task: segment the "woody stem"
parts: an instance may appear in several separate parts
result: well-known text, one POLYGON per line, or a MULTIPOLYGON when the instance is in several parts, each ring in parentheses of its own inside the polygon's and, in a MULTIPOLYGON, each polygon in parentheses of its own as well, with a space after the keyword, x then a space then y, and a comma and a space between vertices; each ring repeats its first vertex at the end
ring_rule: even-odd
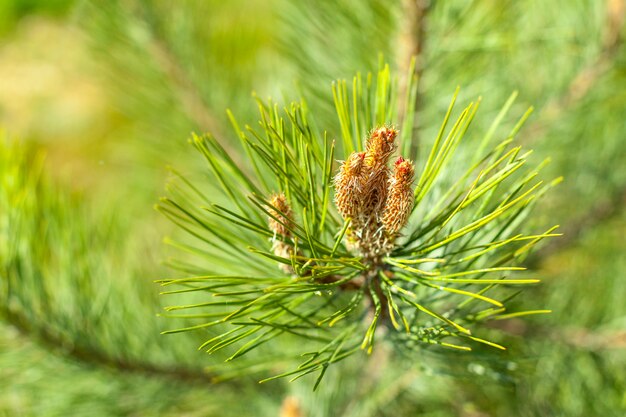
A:
MULTIPOLYGON (((378 275, 380 270, 382 269, 382 262, 380 256, 369 259, 366 259, 366 264, 370 265, 370 267, 364 274, 365 284, 371 287, 378 298, 381 306, 381 315, 380 317, 381 321, 386 322, 389 317, 388 300, 382 289, 380 279, 378 275)), ((370 309, 373 310, 375 305, 372 294, 368 290, 367 294, 370 301, 370 309)))

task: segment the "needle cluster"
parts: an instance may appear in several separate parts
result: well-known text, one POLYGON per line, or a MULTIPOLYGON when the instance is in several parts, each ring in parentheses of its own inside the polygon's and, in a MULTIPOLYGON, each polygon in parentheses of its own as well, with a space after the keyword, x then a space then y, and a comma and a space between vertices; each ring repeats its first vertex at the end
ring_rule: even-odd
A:
MULTIPOLYGON (((351 93, 343 80, 332 86, 340 129, 330 133, 318 131, 305 102, 295 103, 281 111, 276 104, 259 100, 260 129, 241 125, 229 114, 242 151, 235 155, 226 151, 220 140, 210 135, 194 136, 191 141, 206 160, 210 181, 193 182, 178 174, 158 208, 191 236, 191 241, 173 243, 189 255, 170 263, 182 276, 160 280, 163 287, 176 287, 163 293, 178 297, 165 313, 185 324, 166 333, 202 330, 207 338, 200 348, 229 362, 267 347, 270 355, 280 346, 279 366, 296 359, 300 364, 274 377, 318 374, 318 384, 329 365, 360 351, 371 352, 378 343, 390 341, 394 349, 410 350, 431 347, 471 351, 477 343, 501 350, 505 347, 480 335, 482 322, 547 312, 543 310, 518 311, 510 301, 521 293, 516 289, 538 283, 536 278, 524 276, 523 258, 543 239, 554 236, 554 227, 542 232, 530 232, 529 214, 537 198, 558 182, 537 181, 538 168, 527 170, 530 154, 511 144, 528 113, 507 132, 500 130, 511 99, 478 145, 460 146, 479 107, 479 101, 468 103, 452 124, 456 93, 429 152, 417 155, 411 141, 413 118, 397 116, 396 87, 386 66, 375 76, 355 77, 351 93), (340 153, 346 157, 339 165, 334 158, 340 153)), ((245 373, 246 366, 234 367, 214 365, 210 370, 225 378, 245 373)), ((264 358, 264 369, 276 369, 264 358)), ((260 361, 253 358, 250 362, 256 370, 260 361)), ((407 114, 414 112, 408 99, 407 114)), ((406 92, 416 91, 411 84, 406 92)))

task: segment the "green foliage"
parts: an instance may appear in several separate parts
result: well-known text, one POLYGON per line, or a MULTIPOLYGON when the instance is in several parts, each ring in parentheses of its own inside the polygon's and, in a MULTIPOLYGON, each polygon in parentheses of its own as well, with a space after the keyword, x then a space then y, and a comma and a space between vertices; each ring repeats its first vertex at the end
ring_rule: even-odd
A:
POLYGON ((591 415, 621 415, 626 409, 623 389, 626 384, 623 373, 614 371, 624 368, 626 359, 624 353, 624 321, 626 317, 626 305, 621 301, 626 294, 622 273, 625 263, 621 247, 612 243, 618 241, 626 229, 626 219, 623 214, 590 232, 584 243, 552 257, 544 266, 546 279, 541 287, 541 297, 554 312, 541 320, 510 324, 516 340, 515 355, 526 354, 527 358, 520 362, 522 376, 511 386, 489 384, 480 388, 467 384, 461 388, 480 401, 479 408, 492 410, 499 415, 517 415, 521 416, 552 415, 582 416, 591 415))
POLYGON ((157 334, 163 329, 154 314, 161 308, 156 292, 152 290, 150 278, 157 273, 153 266, 140 263, 136 256, 142 242, 123 236, 123 223, 116 220, 111 207, 94 207, 81 200, 80 196, 60 191, 45 174, 43 153, 3 140, 0 149, 0 314, 2 318, 48 343, 71 347, 70 351, 88 361, 114 365, 118 363, 140 363, 159 366, 183 366, 191 359, 157 334), (143 324, 130 332, 139 323, 143 324))
MULTIPOLYGON (((262 410, 275 414, 276 402, 262 400, 223 409, 223 401, 235 402, 235 393, 230 385, 206 391, 211 376, 202 371, 202 358, 189 355, 186 347, 200 341, 197 337, 172 339, 161 337, 162 324, 156 314, 162 308, 152 282, 159 259, 146 262, 146 244, 124 235, 124 224, 114 214, 119 202, 110 201, 110 207, 98 207, 85 201, 81 195, 61 189, 47 175, 44 153, 24 144, 1 138, 0 143, 0 317, 2 321, 0 344, 0 415, 66 415, 125 416, 140 408, 144 415, 212 415, 239 416, 262 410)), ((237 391, 251 397, 256 391, 256 387, 241 379, 237 391)))
POLYGON ((276 414, 276 406, 268 401, 242 402, 236 400, 243 392, 248 398, 254 394, 250 389, 235 391, 228 386, 214 386, 208 391, 204 382, 193 383, 155 375, 115 371, 103 366, 85 367, 84 363, 68 358, 65 351, 52 351, 17 333, 13 327, 2 324, 0 340, 0 376, 3 382, 0 394, 0 415, 8 417, 18 415, 31 416, 67 416, 84 415, 108 417, 134 415, 139 408, 142 416, 201 416, 214 415, 234 417, 259 413, 266 415, 276 414), (224 402, 228 403, 229 407, 223 407, 224 402))
POLYGON ((90 33, 89 41, 94 54, 104 65, 97 65, 98 73, 105 77, 111 87, 107 91, 123 117, 131 120, 132 137, 148 146, 141 146, 136 155, 136 159, 163 162, 164 156, 180 150, 180 141, 176 140, 181 132, 187 133, 193 130, 219 129, 226 121, 224 110, 228 105, 243 113, 240 97, 249 97, 252 89, 267 84, 266 77, 273 69, 270 64, 273 53, 267 46, 273 41, 269 23, 269 11, 263 1, 233 1, 222 7, 222 1, 195 1, 174 3, 165 1, 115 1, 103 3, 88 2, 82 14, 83 24, 90 33))
POLYGON ((45 1, 33 0, 5 0, 0 3, 0 36, 14 28, 17 23, 23 18, 33 14, 64 15, 73 5, 76 0, 49 0, 45 1))
POLYGON ((401 29, 398 24, 401 11, 397 4, 389 8, 389 2, 382 0, 321 0, 314 2, 304 2, 282 1, 277 2, 276 12, 282 23, 277 42, 289 78, 307 98, 318 122, 324 126, 335 128, 337 121, 330 100, 328 84, 338 78, 347 78, 358 72, 375 72, 379 66, 379 53, 383 53, 387 57, 393 57, 398 47, 395 40, 401 29), (341 42, 333 41, 340 38, 341 42))
MULTIPOLYGON (((242 125, 255 119, 248 95, 253 88, 262 96, 305 96, 314 132, 325 129, 341 149, 344 137, 328 83, 336 78, 376 70, 380 52, 389 59, 392 72, 403 67, 406 39, 400 37, 412 15, 400 6, 408 2, 352 1, 133 1, 77 2, 64 19, 49 19, 45 10, 60 2, 0 1, 0 25, 22 35, 50 23, 78 42, 88 39, 92 66, 72 69, 105 94, 107 118, 96 114, 97 126, 86 125, 75 141, 56 142, 53 120, 59 121, 58 113, 44 110, 46 101, 71 106, 64 98, 43 90, 42 79, 18 63, 38 54, 5 31, 0 50, 1 75, 19 73, 21 82, 6 84, 5 97, 15 103, 31 92, 35 128, 20 136, 53 150, 39 182, 29 175, 39 172, 32 160, 21 169, 22 186, 10 193, 31 196, 29 205, 11 205, 2 200, 0 263, 24 264, 19 277, 14 270, 0 269, 0 288, 13 290, 12 309, 30 320, 19 322, 3 313, 0 350, 0 415, 72 415, 83 411, 95 415, 276 415, 286 395, 294 395, 304 416, 610 415, 624 414, 623 290, 623 195, 626 161, 622 138, 625 127, 624 27, 619 21, 621 0, 490 1, 428 2, 420 60, 413 148, 401 154, 417 154, 421 173, 449 105, 449 95, 459 84, 461 109, 476 96, 484 94, 477 117, 421 205, 437 201, 466 172, 482 139, 503 107, 508 108, 485 151, 507 135, 530 104, 538 108, 516 137, 516 144, 533 147, 538 161, 550 155, 554 161, 543 169, 543 178, 564 174, 566 180, 557 193, 547 193, 524 223, 524 230, 540 234, 544 224, 565 224, 565 236, 528 259, 544 282, 532 294, 505 302, 510 311, 551 308, 551 315, 499 321, 472 327, 477 335, 508 347, 505 352, 472 342, 472 354, 437 348, 388 353, 384 337, 405 335, 392 329, 377 338, 371 361, 356 354, 329 368, 316 393, 310 391, 315 379, 304 378, 291 384, 246 384, 242 378, 216 386, 174 377, 179 366, 203 376, 203 366, 227 358, 232 352, 208 358, 192 349, 228 326, 158 337, 160 329, 198 325, 199 318, 155 319, 163 301, 171 305, 207 302, 207 293, 193 292, 157 298, 151 280, 161 276, 158 236, 171 231, 148 208, 162 182, 161 167, 172 162, 197 187, 211 187, 189 147, 180 146, 189 131, 207 129, 208 120, 217 122, 213 133, 248 175, 254 171, 234 135, 226 135, 224 108, 230 105, 242 125), (58 155, 69 163, 103 162, 97 169, 71 172, 82 179, 96 177, 101 186, 74 192, 76 182, 59 180, 58 155), (101 312, 90 307, 90 297, 103 303, 101 294, 110 294, 101 312), (54 234, 32 235, 48 221, 54 234), (516 101, 506 102, 511 91, 520 90, 516 101), (79 356, 87 344, 94 356, 79 356), (144 373, 155 364, 161 373, 144 373)), ((269 360, 281 352, 302 352, 305 340, 285 334, 219 369, 232 377, 250 369, 275 374, 293 364, 269 360)), ((0 172, 10 172, 20 160, 15 152, 1 160, 0 172)), ((47 74, 61 62, 39 60, 35 74, 47 74)), ((198 262, 197 255, 177 253, 174 265, 198 262)), ((519 179, 529 162, 497 188, 504 190, 519 179)), ((1 102, 4 125, 15 132, 17 125, 1 102)), ((202 188, 228 208, 230 197, 202 188)), ((67 43, 48 41, 42 48, 67 48, 67 43)), ((508 288, 501 286, 488 295, 494 299, 508 288)), ((403 119, 393 118, 404 135, 403 119)), ((450 126, 460 113, 453 111, 450 126)))
MULTIPOLYGON (((166 332, 217 328, 200 348, 213 353, 229 347, 232 351, 229 362, 273 339, 286 334, 307 339, 306 360, 294 370, 279 375, 297 378, 316 371, 321 379, 329 365, 363 349, 371 353, 377 337, 396 339, 398 347, 431 344, 470 351, 473 341, 501 349, 505 348, 475 335, 469 328, 478 322, 547 312, 543 310, 510 311, 505 304, 518 293, 510 288, 539 282, 527 276, 518 277, 520 262, 539 241, 553 235, 554 227, 535 235, 524 230, 525 220, 535 200, 557 181, 547 184, 536 180, 538 169, 524 169, 529 154, 510 145, 527 115, 508 134, 492 145, 490 132, 483 137, 479 149, 492 149, 478 156, 461 177, 450 179, 445 164, 454 163, 454 151, 466 134, 479 105, 470 102, 450 128, 448 124, 456 102, 456 93, 430 153, 417 159, 422 171, 415 188, 415 209, 401 241, 375 273, 381 289, 370 283, 348 291, 346 286, 373 267, 349 252, 342 239, 347 228, 332 205, 331 179, 336 171, 334 135, 317 131, 304 101, 295 103, 281 112, 276 104, 259 100, 260 130, 247 126, 242 131, 233 117, 233 125, 250 162, 237 164, 214 136, 193 137, 192 142, 203 155, 209 168, 209 178, 192 183, 182 177, 170 187, 172 197, 163 199, 159 209, 198 240, 185 248, 202 263, 177 265, 188 277, 162 280, 162 285, 180 287, 165 294, 199 293, 194 302, 166 307, 169 312, 191 309, 198 324, 166 332), (274 214, 287 215, 271 204, 268 197, 277 192, 283 192, 296 215, 293 226, 274 214), (287 259, 270 252, 270 238, 294 244, 296 253, 287 259), (295 239, 275 235, 266 224, 269 217, 286 227, 295 239), (206 184, 220 184, 220 195, 206 193, 206 184), (277 262, 293 267, 294 275, 278 272, 277 262), (376 330, 387 326, 389 335, 376 330)), ((341 80, 335 85, 334 94, 341 127, 344 156, 361 147, 361 142, 372 128, 397 120, 395 84, 391 79, 388 66, 383 68, 377 76, 355 77, 351 92, 341 80)), ((412 132, 411 118, 402 128, 412 132)), ((410 152, 410 143, 399 145, 410 152)))

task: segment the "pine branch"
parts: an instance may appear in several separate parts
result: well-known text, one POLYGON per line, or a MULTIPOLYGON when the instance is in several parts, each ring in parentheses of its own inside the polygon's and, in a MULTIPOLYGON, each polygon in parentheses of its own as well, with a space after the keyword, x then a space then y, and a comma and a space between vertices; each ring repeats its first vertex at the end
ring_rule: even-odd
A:
POLYGON ((602 45, 600 51, 592 62, 581 69, 577 75, 573 77, 563 95, 546 104, 538 121, 530 125, 523 140, 527 144, 532 143, 545 135, 554 123, 583 100, 594 88, 606 73, 612 68, 623 41, 621 34, 626 20, 626 0, 608 0, 607 5, 602 45))
POLYGON ((135 359, 125 359, 108 355, 104 352, 85 347, 74 341, 65 340, 59 335, 51 331, 49 327, 43 326, 34 326, 28 318, 21 314, 4 307, 0 313, 0 316, 17 330, 25 337, 32 339, 46 349, 72 358, 87 365, 105 367, 119 372, 137 374, 169 380, 174 380, 192 384, 204 384, 213 383, 213 376, 209 373, 190 368, 163 366, 135 359))
MULTIPOLYGON (((426 65, 425 52, 427 30, 427 15, 430 7, 432 7, 430 0, 403 0, 403 15, 405 19, 404 29, 400 36, 399 43, 398 67, 400 72, 403 76, 400 81, 399 88, 399 97, 405 97, 408 93, 407 89, 411 82, 410 78, 414 76, 420 82, 426 65)), ((418 86, 414 99, 413 118, 418 113, 423 100, 423 95, 418 86)), ((414 149, 419 146, 418 129, 419 124, 415 122, 411 136, 414 149)), ((407 117, 405 103, 400 101, 398 113, 403 117, 407 117)))
POLYGON ((626 349, 626 331, 617 329, 615 330, 604 330, 574 326, 565 326, 561 327, 547 326, 536 324, 528 325, 524 322, 518 319, 507 322, 493 322, 488 325, 491 327, 503 331, 511 335, 522 338, 533 337, 539 340, 549 340, 550 342, 573 347, 584 350, 595 352, 617 349, 626 349))
POLYGON ((203 131, 210 131, 219 136, 221 132, 221 126, 199 93, 200 89, 193 82, 170 47, 167 41, 162 35, 160 25, 153 9, 154 5, 140 3, 145 17, 144 21, 151 30, 151 38, 147 45, 150 53, 159 67, 170 80, 170 84, 174 91, 187 116, 203 131))
POLYGON ((584 236, 588 231, 592 230, 597 226, 621 214, 626 206, 626 185, 615 190, 607 200, 602 201, 591 207, 591 209, 575 219, 568 222, 569 226, 564 228, 562 237, 556 240, 552 240, 548 243, 539 251, 530 256, 527 262, 531 268, 536 268, 547 259, 563 250, 576 245, 584 236))
MULTIPOLYGON (((120 305, 124 307, 124 321, 137 322, 129 311, 136 311, 145 329, 152 327, 154 336, 158 337, 158 323, 146 321, 145 315, 153 316, 157 306, 153 298, 134 293, 139 289, 145 289, 136 280, 141 273, 125 263, 123 255, 111 248, 123 239, 128 243, 127 235, 120 236, 107 218, 94 219, 85 215, 88 209, 83 202, 52 184, 43 172, 43 154, 32 149, 0 138, 0 212, 1 216, 0 245, 2 252, 0 259, 0 316, 9 324, 47 349, 62 353, 87 364, 100 365, 123 372, 150 375, 195 383, 211 381, 212 375, 187 367, 160 365, 145 358, 145 352, 137 352, 126 358, 126 345, 136 345, 140 333, 134 329, 127 335, 119 322, 120 305), (114 271, 118 280, 111 280, 110 271, 114 271)), ((151 344, 150 340, 140 339, 139 344, 151 344)))
POLYGON ((582 349, 596 352, 616 349, 626 349, 626 330, 606 331, 594 331, 587 329, 573 328, 569 328, 555 334, 552 332, 551 339, 561 343, 567 344, 582 349))
MULTIPOLYGON (((521 173, 529 154, 509 145, 525 117, 514 127, 508 136, 475 162, 458 178, 450 178, 447 170, 475 115, 479 104, 470 102, 450 128, 448 124, 456 99, 455 93, 431 152, 416 164, 422 169, 414 186, 414 164, 400 156, 390 169, 388 164, 397 147, 397 130, 390 126, 397 116, 396 85, 386 65, 375 75, 355 76, 350 92, 344 80, 333 84, 333 95, 339 120, 344 161, 338 171, 334 165, 336 144, 317 128, 305 102, 293 103, 281 112, 276 104, 259 100, 260 131, 248 126, 243 131, 233 118, 233 127, 257 176, 250 177, 211 135, 192 137, 192 142, 205 159, 214 183, 221 186, 221 197, 203 190, 204 184, 195 185, 181 177, 169 187, 170 197, 164 197, 158 209, 193 237, 194 244, 178 244, 204 263, 197 265, 178 263, 183 277, 159 280, 164 287, 180 287, 162 294, 207 293, 212 297, 166 307, 171 316, 188 309, 200 312, 182 316, 199 319, 196 324, 163 332, 170 333, 216 329, 200 347, 210 353, 234 348, 227 363, 278 337, 306 338, 311 350, 297 368, 262 381, 289 376, 296 379, 317 371, 316 389, 330 365, 362 350, 370 353, 382 333, 397 346, 412 349, 424 344, 468 351, 473 349, 463 342, 484 344, 501 350, 505 347, 473 335, 468 327, 488 318, 503 319, 522 315, 543 313, 547 310, 507 311, 504 302, 496 300, 510 291, 503 287, 535 284, 537 279, 508 277, 526 269, 516 264, 540 240, 554 236, 554 227, 541 234, 526 235, 521 229, 535 201, 555 183, 534 182, 539 169, 521 173), (329 194, 334 182, 334 200, 329 194)), ((412 130, 412 118, 404 121, 405 132, 412 130)), ((402 153, 411 147, 411 140, 402 142, 402 153)))
POLYGON ((168 76, 180 102, 185 112, 196 124, 202 131, 211 131, 219 136, 221 129, 219 124, 202 98, 198 93, 199 90, 193 84, 187 75, 184 69, 179 65, 179 61, 173 56, 166 43, 162 39, 154 38, 150 44, 150 52, 165 74, 168 76))
MULTIPOLYGON (((621 34, 626 20, 626 0, 609 0, 606 6, 604 32, 602 46, 597 56, 574 77, 562 96, 553 100, 547 104, 539 119, 530 125, 522 139, 522 143, 532 143, 543 137, 555 122, 563 115, 578 105, 613 66, 623 42, 621 34)), ((559 239, 550 241, 542 250, 531 255, 528 261, 531 267, 536 268, 546 259, 563 250, 576 244, 587 231, 621 213, 626 202, 626 186, 614 190, 607 200, 599 202, 593 206, 586 212, 570 223, 563 231, 563 236, 559 239)))

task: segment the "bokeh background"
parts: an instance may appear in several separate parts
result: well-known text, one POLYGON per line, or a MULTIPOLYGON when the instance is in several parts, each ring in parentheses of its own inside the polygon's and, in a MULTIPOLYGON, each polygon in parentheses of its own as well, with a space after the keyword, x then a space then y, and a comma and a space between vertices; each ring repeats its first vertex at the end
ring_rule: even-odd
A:
POLYGON ((0 0, 0 10, 0 310, 0 416, 414 416, 626 416, 626 0, 391 1, 387 0, 193 0, 176 2, 153 0, 0 0), (258 385, 253 376, 213 385, 204 370, 213 360, 197 350, 199 335, 159 335, 171 325, 157 315, 163 304, 153 280, 167 276, 169 252, 162 238, 179 233, 152 208, 164 190, 170 164, 188 175, 199 175, 200 161, 186 141, 191 131, 211 131, 228 141, 227 108, 250 125, 257 119, 253 93, 283 102, 305 96, 320 126, 332 133, 339 132, 330 87, 331 80, 377 69, 382 58, 402 74, 412 54, 419 56, 418 133, 425 146, 433 139, 455 87, 461 86, 460 101, 484 97, 474 129, 485 130, 513 91, 519 92, 511 113, 519 117, 531 104, 536 109, 519 136, 521 144, 534 149, 537 162, 551 156, 548 175, 563 175, 566 181, 540 203, 533 220, 540 224, 560 224, 564 236, 539 250, 528 260, 545 282, 525 295, 527 306, 552 308, 553 315, 509 322, 501 331, 508 347, 508 373, 496 373, 472 359, 449 356, 446 360, 459 362, 458 372, 437 372, 428 367, 429 356, 378 358, 365 365, 352 361, 329 373, 319 392, 311 393, 311 380, 258 385))

